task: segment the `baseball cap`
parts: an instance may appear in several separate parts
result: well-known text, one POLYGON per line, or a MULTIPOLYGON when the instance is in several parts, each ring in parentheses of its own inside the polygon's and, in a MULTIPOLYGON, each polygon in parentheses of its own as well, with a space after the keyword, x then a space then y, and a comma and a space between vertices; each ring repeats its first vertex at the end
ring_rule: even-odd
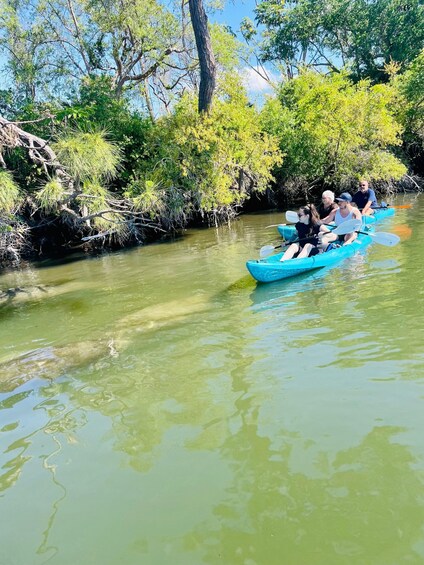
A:
POLYGON ((352 201, 352 197, 348 192, 344 192, 338 197, 336 197, 336 200, 341 201, 350 202, 352 201))

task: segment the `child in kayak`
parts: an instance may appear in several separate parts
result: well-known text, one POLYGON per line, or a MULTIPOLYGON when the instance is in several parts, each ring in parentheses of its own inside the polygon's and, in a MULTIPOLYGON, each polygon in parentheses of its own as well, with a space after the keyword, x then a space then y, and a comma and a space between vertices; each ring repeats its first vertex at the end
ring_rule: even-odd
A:
POLYGON ((319 253, 318 244, 319 243, 318 236, 320 231, 321 223, 318 213, 314 205, 310 203, 310 205, 299 208, 298 213, 298 221, 295 225, 299 242, 293 242, 284 253, 280 261, 284 261, 294 257, 303 258, 319 253))

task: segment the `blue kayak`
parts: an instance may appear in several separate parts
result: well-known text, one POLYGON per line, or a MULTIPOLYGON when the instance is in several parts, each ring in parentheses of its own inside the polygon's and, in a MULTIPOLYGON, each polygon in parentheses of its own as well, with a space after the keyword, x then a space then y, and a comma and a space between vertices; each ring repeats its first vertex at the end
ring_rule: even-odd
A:
POLYGON ((247 261, 246 266, 250 274, 258 281, 263 283, 276 281, 295 276, 313 270, 333 265, 353 255, 358 251, 366 247, 372 242, 372 238, 368 234, 359 233, 355 241, 348 245, 339 247, 312 257, 297 259, 299 258, 290 259, 284 262, 280 262, 283 253, 276 254, 261 260, 251 260, 247 261))
MULTIPOLYGON (((363 216, 363 222, 365 225, 369 225, 380 222, 386 218, 395 214, 395 208, 389 208, 376 209, 373 216, 363 216)), ((280 235, 287 241, 293 240, 297 238, 297 233, 294 225, 279 224, 277 228, 280 235)))

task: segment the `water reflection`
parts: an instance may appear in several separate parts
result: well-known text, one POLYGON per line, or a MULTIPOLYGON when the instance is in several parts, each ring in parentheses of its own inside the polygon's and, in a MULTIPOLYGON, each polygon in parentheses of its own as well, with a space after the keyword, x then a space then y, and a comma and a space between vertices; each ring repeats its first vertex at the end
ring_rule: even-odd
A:
POLYGON ((263 227, 276 221, 259 215, 216 230, 194 232, 176 242, 37 271, 32 277, 8 275, 1 288, 30 285, 48 289, 47 295, 8 304, 0 328, 0 487, 2 511, 9 518, 0 531, 0 563, 14 559, 17 565, 79 562, 83 554, 92 565, 224 563, 308 564, 421 563, 424 555, 420 534, 423 522, 422 482, 424 469, 422 392, 423 332, 418 314, 423 301, 421 248, 413 236, 393 250, 375 246, 345 264, 278 284, 257 286, 246 274, 243 262, 263 245, 263 227))
POLYGON ((50 472, 52 481, 59 492, 56 499, 51 504, 51 512, 48 518, 45 530, 42 533, 42 537, 41 542, 36 551, 37 554, 47 558, 42 563, 47 563, 55 556, 59 553, 59 547, 50 544, 49 539, 50 532, 55 520, 60 507, 61 502, 66 498, 67 491, 63 484, 61 484, 56 475, 56 466, 54 463, 50 463, 50 459, 52 459, 59 454, 62 449, 62 446, 59 440, 54 436, 51 437, 56 444, 58 448, 43 459, 43 467, 50 472))
POLYGON ((331 457, 325 452, 317 453, 314 477, 295 470, 292 463, 300 446, 301 451, 307 452, 307 441, 298 434, 283 434, 278 450, 273 447, 271 441, 260 433, 255 411, 250 411, 250 420, 221 447, 224 456, 230 459, 233 472, 233 482, 226 490, 226 495, 215 507, 211 519, 198 525, 183 541, 203 551, 203 562, 216 563, 217 555, 225 563, 243 564, 248 563, 312 563, 316 565, 332 562, 352 564, 386 562, 401 563, 409 561, 419 563, 424 553, 414 547, 420 547, 424 510, 422 500, 415 505, 412 517, 410 503, 403 493, 422 488, 422 476, 418 477, 413 467, 416 462, 407 449, 396 441, 403 430, 388 426, 374 427, 359 444, 340 451, 331 457))

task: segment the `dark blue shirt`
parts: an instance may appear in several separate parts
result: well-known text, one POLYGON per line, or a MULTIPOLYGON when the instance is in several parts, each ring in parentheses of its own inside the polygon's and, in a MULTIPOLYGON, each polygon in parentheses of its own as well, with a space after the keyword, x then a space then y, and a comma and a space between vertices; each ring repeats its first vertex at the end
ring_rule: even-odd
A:
POLYGON ((366 192, 359 191, 353 196, 352 201, 357 205, 360 210, 364 208, 369 201, 371 201, 371 207, 373 208, 378 206, 378 205, 374 190, 369 188, 366 192))

